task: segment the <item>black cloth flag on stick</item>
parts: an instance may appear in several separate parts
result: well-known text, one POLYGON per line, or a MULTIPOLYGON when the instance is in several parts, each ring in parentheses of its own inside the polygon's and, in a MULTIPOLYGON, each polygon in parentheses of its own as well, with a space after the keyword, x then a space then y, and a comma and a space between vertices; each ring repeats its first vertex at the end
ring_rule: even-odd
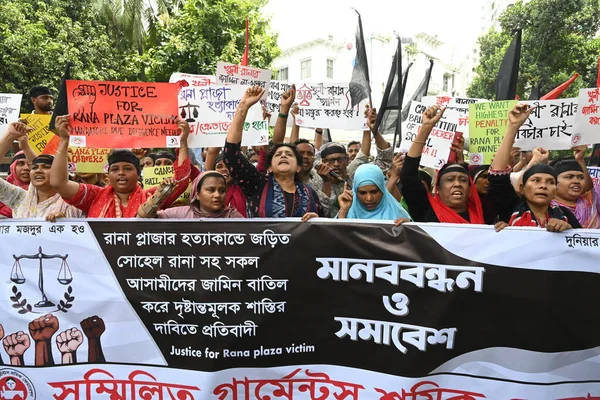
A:
POLYGON ((368 98, 371 105, 372 105, 371 96, 371 89, 369 81, 368 63, 362 27, 361 17, 357 10, 355 10, 358 15, 358 24, 356 34, 356 55, 351 80, 349 84, 351 103, 351 107, 353 108, 363 100, 368 98))
POLYGON ((522 30, 519 29, 513 39, 506 52, 500 67, 496 83, 496 100, 515 100, 517 93, 517 87, 521 48, 522 30))
POLYGON ((70 70, 74 63, 68 62, 65 68, 65 71, 62 79, 57 98, 56 105, 53 111, 49 126, 49 130, 53 131, 56 129, 55 124, 56 117, 59 116, 67 115, 68 111, 66 81, 70 79, 70 70))
POLYGON ((401 109, 405 90, 405 84, 408 71, 411 67, 412 63, 401 73, 402 69, 401 50, 401 42, 399 37, 398 40, 397 49, 393 59, 392 65, 384 93, 381 105, 378 111, 378 116, 375 129, 383 135, 394 133, 394 145, 396 142, 397 138, 401 137, 401 124, 398 123, 398 116, 401 109))
POLYGON ((532 89, 529 97, 528 100, 539 100, 541 95, 541 81, 539 82, 537 86, 533 87, 532 89))
POLYGON ((409 101, 402 110, 401 117, 401 121, 405 121, 408 117, 410 110, 410 105, 412 101, 421 101, 423 97, 427 95, 432 70, 434 62, 431 58, 430 61, 430 67, 426 70, 425 75, 423 79, 416 90, 411 97, 409 101))

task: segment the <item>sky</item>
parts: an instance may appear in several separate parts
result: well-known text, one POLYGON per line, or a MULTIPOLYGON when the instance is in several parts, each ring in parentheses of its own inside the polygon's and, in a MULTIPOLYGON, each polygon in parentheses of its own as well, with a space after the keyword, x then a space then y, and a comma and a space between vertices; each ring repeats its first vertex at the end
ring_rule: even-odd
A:
POLYGON ((439 39, 446 43, 455 45, 461 53, 470 51, 479 31, 480 7, 478 1, 467 0, 369 0, 360 2, 355 0, 301 0, 297 3, 286 0, 269 0, 268 5, 263 9, 264 13, 271 16, 271 28, 279 35, 278 40, 280 48, 285 49, 318 38, 327 38, 331 33, 336 41, 353 42, 356 28, 356 13, 352 10, 354 6, 361 14, 365 37, 373 33, 392 35, 394 30, 400 37, 409 37, 419 32, 425 32, 433 35, 437 34, 439 39))

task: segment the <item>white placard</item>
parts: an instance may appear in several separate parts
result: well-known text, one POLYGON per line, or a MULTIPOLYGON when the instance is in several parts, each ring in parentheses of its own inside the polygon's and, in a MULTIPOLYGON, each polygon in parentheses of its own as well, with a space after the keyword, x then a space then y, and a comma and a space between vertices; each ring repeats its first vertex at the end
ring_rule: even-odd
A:
POLYGON ((591 144, 600 143, 600 88, 588 88, 586 89, 580 89, 578 101, 578 110, 576 114, 575 121, 574 133, 571 137, 571 146, 586 144, 591 144))
MULTIPOLYGON (((207 147, 220 147, 224 146, 227 132, 238 105, 247 86, 233 85, 225 86, 216 84, 215 76, 194 75, 174 73, 169 81, 179 83, 181 87, 178 100, 180 117, 189 121, 191 130, 188 144, 190 148, 207 147)), ((268 144, 268 122, 262 119, 262 110, 260 102, 251 107, 246 118, 242 141, 243 146, 263 145, 268 144)))
POLYGON ((8 128, 8 125, 11 123, 19 120, 20 110, 20 106, 22 98, 22 94, 6 94, 0 93, 0 135, 5 133, 8 128))
POLYGON ((238 65, 219 61, 217 64, 216 75, 216 79, 218 83, 226 85, 259 86, 265 89, 265 93, 262 99, 266 101, 268 94, 272 73, 270 70, 238 65))

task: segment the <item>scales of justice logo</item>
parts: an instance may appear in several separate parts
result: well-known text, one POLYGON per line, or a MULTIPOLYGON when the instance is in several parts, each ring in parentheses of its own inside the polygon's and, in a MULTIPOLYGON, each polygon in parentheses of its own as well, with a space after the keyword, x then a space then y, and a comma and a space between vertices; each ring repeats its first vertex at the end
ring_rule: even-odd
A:
POLYGON ((57 254, 47 254, 43 252, 42 247, 39 247, 37 254, 12 255, 15 261, 11 270, 10 280, 15 284, 12 288, 12 295, 10 298, 13 308, 17 309, 20 314, 34 313, 35 314, 47 314, 56 311, 66 312, 70 309, 75 298, 72 294, 73 290, 71 284, 73 280, 72 272, 67 261, 68 254, 63 255, 57 254), (39 260, 37 281, 39 292, 41 298, 38 302, 32 305, 19 289, 18 285, 23 285, 31 278, 24 275, 21 265, 22 262, 33 262, 33 260, 39 260), (53 261, 51 260, 61 260, 60 268, 56 279, 60 285, 68 286, 57 303, 48 298, 46 291, 44 281, 45 277, 44 270, 44 263, 53 261))

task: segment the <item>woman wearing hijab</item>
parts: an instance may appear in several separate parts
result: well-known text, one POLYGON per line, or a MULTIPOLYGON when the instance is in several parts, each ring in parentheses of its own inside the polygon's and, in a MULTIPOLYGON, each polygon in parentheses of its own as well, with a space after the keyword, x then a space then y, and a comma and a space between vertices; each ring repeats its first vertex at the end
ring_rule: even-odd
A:
POLYGON ((422 151, 433 128, 443 115, 444 110, 435 105, 424 111, 422 118, 422 125, 405 158, 400 177, 402 184, 402 193, 408 206, 408 211, 414 220, 418 222, 433 222, 479 224, 484 224, 483 209, 475 186, 471 181, 467 170, 460 164, 452 163, 446 164, 439 170, 435 186, 435 196, 426 190, 419 175, 419 168, 422 151))
POLYGON ((387 189, 383 173, 379 167, 373 164, 364 164, 358 167, 354 176, 354 185, 351 192, 346 186, 344 192, 337 198, 341 208, 337 218, 359 219, 392 220, 397 223, 410 221, 410 216, 407 211, 403 208, 387 189))
POLYGON ((567 160, 560 160, 553 165, 557 174, 557 194, 551 205, 560 206, 567 209, 573 213, 583 228, 592 229, 596 229, 600 228, 600 219, 598 211, 600 207, 600 186, 594 186, 584 161, 584 156, 588 146, 577 146, 574 150, 575 159, 567 160))
MULTIPOLYGON (((29 174, 30 170, 30 165, 23 151, 20 151, 13 156, 9 169, 9 174, 5 181, 24 190, 28 189, 30 182, 30 178, 29 174)), ((11 208, 4 203, 0 203, 0 218, 12 218, 12 213, 11 208)))
POLYGON ((301 217, 310 212, 321 214, 320 205, 318 197, 314 190, 309 186, 300 182, 298 173, 303 163, 302 157, 293 144, 279 143, 274 146, 267 156, 267 163, 268 175, 261 174, 255 166, 251 164, 241 151, 241 141, 244 122, 249 108, 258 102, 264 93, 264 89, 257 87, 253 87, 246 90, 239 104, 229 128, 224 149, 224 161, 231 176, 240 187, 245 195, 248 202, 247 208, 249 217, 274 218, 301 217))
MULTIPOLYGON (((139 208, 157 189, 155 187, 144 191, 138 183, 140 175, 140 163, 135 154, 128 150, 114 150, 108 157, 109 168, 108 173, 109 185, 103 188, 98 186, 68 181, 67 158, 67 151, 69 143, 69 115, 56 118, 57 131, 60 138, 60 142, 56 155, 56 159, 52 167, 51 182, 52 186, 62 197, 66 202, 87 213, 89 218, 134 218, 137 214, 139 208)), ((185 122, 179 122, 179 128, 181 132, 180 141, 181 145, 178 162, 174 166, 176 187, 171 190, 171 196, 165 201, 163 206, 167 207, 174 201, 187 189, 190 173, 190 162, 188 158, 187 139, 189 132, 189 125, 185 122)))
POLYGON ((227 188, 225 201, 225 205, 235 208, 244 218, 247 216, 246 207, 246 198, 241 188, 236 183, 230 174, 224 160, 224 154, 220 152, 222 148, 214 147, 208 149, 205 164, 206 170, 214 170, 220 173, 225 177, 227 188))
MULTIPOLYGON (((65 203, 60 196, 50 185, 50 172, 54 157, 50 155, 41 155, 32 160, 31 168, 27 167, 30 183, 27 189, 0 179, 0 200, 12 209, 12 218, 46 218, 53 221, 58 216, 65 216, 71 218, 78 218, 83 217, 83 213, 75 208, 65 203)), ((26 136, 29 131, 25 124, 18 122, 10 124, 6 135, 0 140, 0 153, 4 152, 12 145, 13 141, 26 136)), ((24 178, 23 173, 19 174, 13 171, 13 173, 18 174, 20 182, 24 178)), ((20 158, 16 160, 24 160, 20 158)))
POLYGON ((545 228, 549 231, 558 232, 573 228, 580 228, 581 226, 575 217, 568 209, 551 204, 557 192, 557 174, 555 169, 548 165, 542 164, 535 165, 527 170, 523 175, 520 188, 523 195, 522 199, 517 195, 510 181, 510 175, 511 169, 508 165, 511 149, 520 127, 527 119, 534 109, 525 104, 518 104, 508 114, 509 124, 499 149, 493 160, 489 173, 489 195, 496 205, 501 221, 496 226, 497 231, 506 226, 528 226, 545 228))
MULTIPOLYGON (((244 218, 235 208, 225 204, 226 194, 226 180, 224 176, 216 171, 205 171, 196 178, 193 183, 195 190, 194 200, 189 205, 170 208, 165 210, 160 210, 156 212, 152 207, 153 200, 149 199, 138 211, 138 217, 145 218, 151 218, 155 216, 162 219, 187 219, 210 218, 244 218)), ((162 192, 163 186, 172 182, 166 181, 159 188, 157 192, 162 192)))

